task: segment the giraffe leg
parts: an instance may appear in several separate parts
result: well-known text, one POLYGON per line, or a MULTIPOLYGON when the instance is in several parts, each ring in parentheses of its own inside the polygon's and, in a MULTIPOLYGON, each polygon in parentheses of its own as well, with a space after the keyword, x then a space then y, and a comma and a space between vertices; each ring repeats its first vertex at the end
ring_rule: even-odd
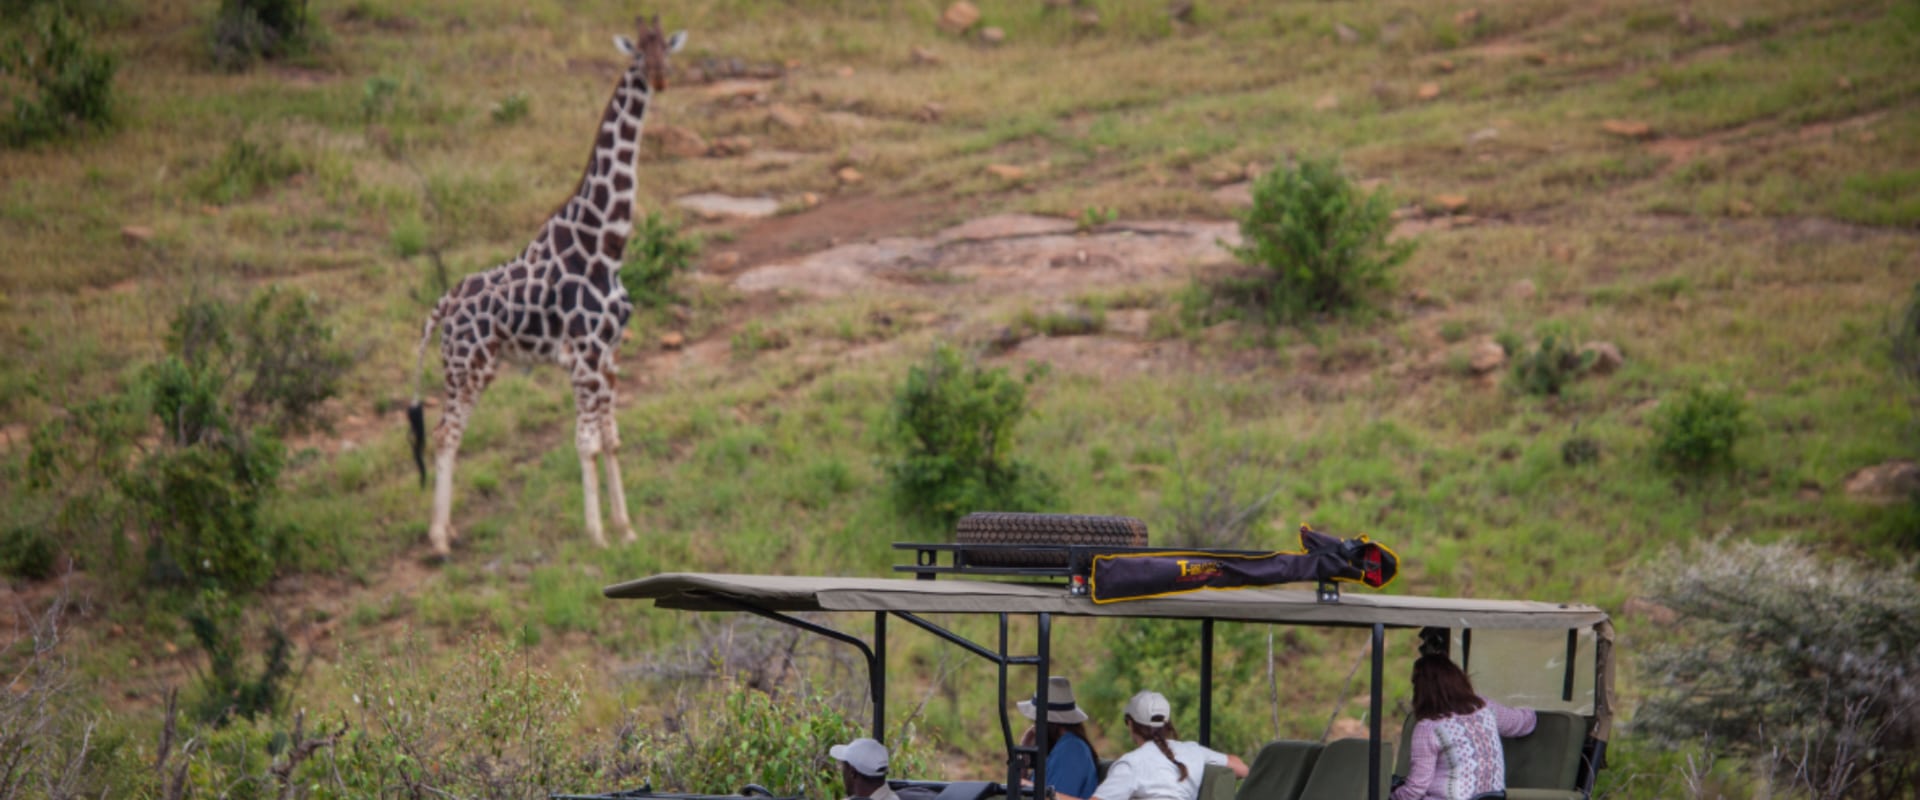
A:
POLYGON ((452 499, 452 482, 456 457, 471 407, 471 402, 464 402, 456 393, 449 393, 447 408, 435 430, 435 481, 432 516, 428 533, 433 552, 443 558, 451 554, 451 540, 458 537, 450 522, 452 499))
POLYGON ((599 388, 598 380, 575 379, 577 418, 576 443, 582 470, 583 502, 587 531, 592 542, 603 548, 608 546, 603 530, 599 504, 596 459, 602 448, 602 412, 597 408, 595 395, 599 388))
POLYGON ((628 512, 617 455, 619 444, 617 422, 610 406, 602 421, 602 455, 604 460, 606 488, 611 509, 611 519, 614 532, 620 535, 623 542, 631 543, 637 540, 628 512))

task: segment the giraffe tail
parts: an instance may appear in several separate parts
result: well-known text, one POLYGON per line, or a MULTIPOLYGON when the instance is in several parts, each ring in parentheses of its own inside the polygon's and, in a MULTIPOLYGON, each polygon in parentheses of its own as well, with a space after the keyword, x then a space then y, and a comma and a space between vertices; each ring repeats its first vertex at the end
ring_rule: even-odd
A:
POLYGON ((426 487, 427 479, 424 451, 426 435, 422 384, 424 373, 426 348, 443 315, 437 304, 423 328, 423 332, 417 346, 416 357, 416 385, 412 402, 407 409, 411 449, 419 474, 422 488, 426 487))

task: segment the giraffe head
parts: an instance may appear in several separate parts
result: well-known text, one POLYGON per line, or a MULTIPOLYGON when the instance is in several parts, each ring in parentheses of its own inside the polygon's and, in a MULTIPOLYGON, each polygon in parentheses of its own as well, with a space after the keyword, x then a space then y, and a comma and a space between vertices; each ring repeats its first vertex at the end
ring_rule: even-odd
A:
POLYGON ((623 36, 615 36, 616 47, 633 58, 633 67, 639 69, 649 91, 660 91, 666 87, 666 56, 681 49, 686 39, 686 31, 678 31, 669 36, 664 33, 660 25, 659 18, 657 14, 650 21, 644 18, 638 18, 638 42, 623 36))

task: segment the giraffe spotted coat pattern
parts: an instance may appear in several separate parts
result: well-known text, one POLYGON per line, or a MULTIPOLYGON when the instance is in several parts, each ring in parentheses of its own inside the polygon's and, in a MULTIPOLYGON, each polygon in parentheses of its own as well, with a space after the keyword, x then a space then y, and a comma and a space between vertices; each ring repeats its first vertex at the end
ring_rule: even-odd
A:
MULTIPOLYGON (((505 361, 554 361, 568 372, 576 403, 576 445, 581 464, 586 528, 594 544, 607 545, 599 509, 596 461, 602 462, 613 528, 628 542, 634 539, 616 458, 619 441, 615 417, 617 349, 633 308, 618 273, 633 222, 636 162, 646 116, 655 91, 664 90, 666 56, 684 44, 685 32, 663 36, 657 17, 640 25, 638 42, 617 36, 614 43, 631 59, 600 120, 592 152, 577 191, 554 212, 518 257, 486 271, 465 277, 437 302, 423 328, 417 354, 417 371, 424 373, 426 349, 437 329, 446 391, 444 410, 433 435, 435 488, 429 538, 435 554, 446 556, 456 535, 451 524, 452 478, 458 446, 479 398, 505 361)), ((418 394, 409 410, 415 459, 426 481, 424 414, 418 394)))

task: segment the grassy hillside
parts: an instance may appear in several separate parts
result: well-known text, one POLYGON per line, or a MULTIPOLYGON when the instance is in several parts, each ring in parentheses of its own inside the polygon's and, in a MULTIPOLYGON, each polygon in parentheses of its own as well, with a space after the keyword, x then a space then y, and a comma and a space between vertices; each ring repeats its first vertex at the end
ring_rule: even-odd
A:
MULTIPOLYGON (((1409 564, 1394 592, 1594 602, 1617 614, 1628 712, 1642 686, 1634 654, 1668 633, 1637 610, 1638 570, 1674 547, 1717 535, 1884 556, 1920 547, 1920 523, 1909 506, 1865 503, 1842 488, 1853 470, 1914 454, 1912 392, 1888 363, 1886 331, 1920 276, 1920 4, 1767 0, 1310 3, 1202 0, 1181 20, 1157 2, 980 0, 1002 43, 941 32, 938 2, 660 2, 647 9, 691 37, 650 125, 747 140, 748 155, 689 158, 647 149, 641 199, 707 237, 683 307, 641 318, 623 355, 622 460, 641 543, 599 551, 584 539, 568 390, 552 366, 506 373, 488 392, 463 447, 454 517, 465 541, 447 565, 422 564, 428 504, 407 455, 401 407, 413 392, 413 346, 444 269, 456 277, 513 255, 576 182, 593 123, 622 64, 610 36, 630 32, 631 3, 316 1, 313 47, 237 74, 212 68, 206 49, 215 2, 87 3, 96 45, 118 55, 117 127, 0 153, 0 233, 12 253, 0 275, 0 438, 6 518, 67 533, 25 474, 29 432, 135 380, 184 302, 275 285, 312 292, 355 361, 323 432, 292 440, 285 487, 264 513, 297 538, 276 581, 244 601, 255 630, 275 620, 306 660, 294 697, 318 717, 356 702, 349 664, 400 648, 404 629, 433 644, 420 658, 451 663, 470 632, 509 639, 587 688, 577 724, 594 730, 698 707, 703 678, 771 658, 783 635, 759 624, 656 612, 599 599, 601 585, 668 569, 882 575, 894 540, 945 536, 900 518, 885 492, 883 429, 894 390, 937 341, 980 347, 1021 318, 1072 304, 1102 310, 1103 330, 1086 337, 1033 337, 987 359, 1014 369, 1045 361, 1016 451, 1060 483, 1060 511, 1138 515, 1169 536, 1206 529, 1210 511, 1272 499, 1253 519, 1248 543, 1278 546, 1301 520, 1393 543, 1409 564), (1225 253, 1155 264, 1039 269, 961 261, 842 293, 736 288, 741 275, 835 245, 933 233, 977 216, 1018 211, 1092 222, 1087 248, 1121 247, 1122 228, 1155 220, 1230 220, 1244 176, 1312 155, 1336 155, 1363 184, 1390 192, 1417 251, 1375 313, 1289 328, 1194 323, 1179 299, 1193 281, 1234 271, 1225 253), (1727 473, 1686 481, 1654 462, 1650 421, 1662 403, 1697 385, 1731 388, 1753 424, 1727 473), (1527 351, 1546 335, 1617 344, 1625 364, 1549 398, 1516 391, 1506 369, 1475 371, 1475 345, 1502 338, 1527 351), (785 213, 761 223, 683 218, 671 199, 697 190, 775 198, 785 213), (1579 436, 1598 445, 1597 462, 1570 466, 1562 445, 1579 436)), ((139 565, 74 551, 82 567, 69 582, 14 582, 23 609, 66 587, 79 597, 64 644, 117 731, 148 742, 165 692, 204 673, 204 657, 183 616, 190 593, 139 589, 139 565)), ((919 637, 891 652, 934 759, 979 771, 994 768, 991 675, 919 637)), ((1317 738, 1363 643, 1354 636, 1287 635, 1279 734, 1317 738)), ((1679 776, 1629 729, 1611 796, 1666 796, 1679 776)), ((851 693, 836 653, 801 649, 803 683, 851 693)), ((1074 623, 1076 674, 1096 675, 1107 631, 1074 623)), ((1265 630, 1236 632, 1244 668, 1265 670, 1265 630)), ((1265 700, 1231 745, 1248 754, 1268 729, 1265 700)))

